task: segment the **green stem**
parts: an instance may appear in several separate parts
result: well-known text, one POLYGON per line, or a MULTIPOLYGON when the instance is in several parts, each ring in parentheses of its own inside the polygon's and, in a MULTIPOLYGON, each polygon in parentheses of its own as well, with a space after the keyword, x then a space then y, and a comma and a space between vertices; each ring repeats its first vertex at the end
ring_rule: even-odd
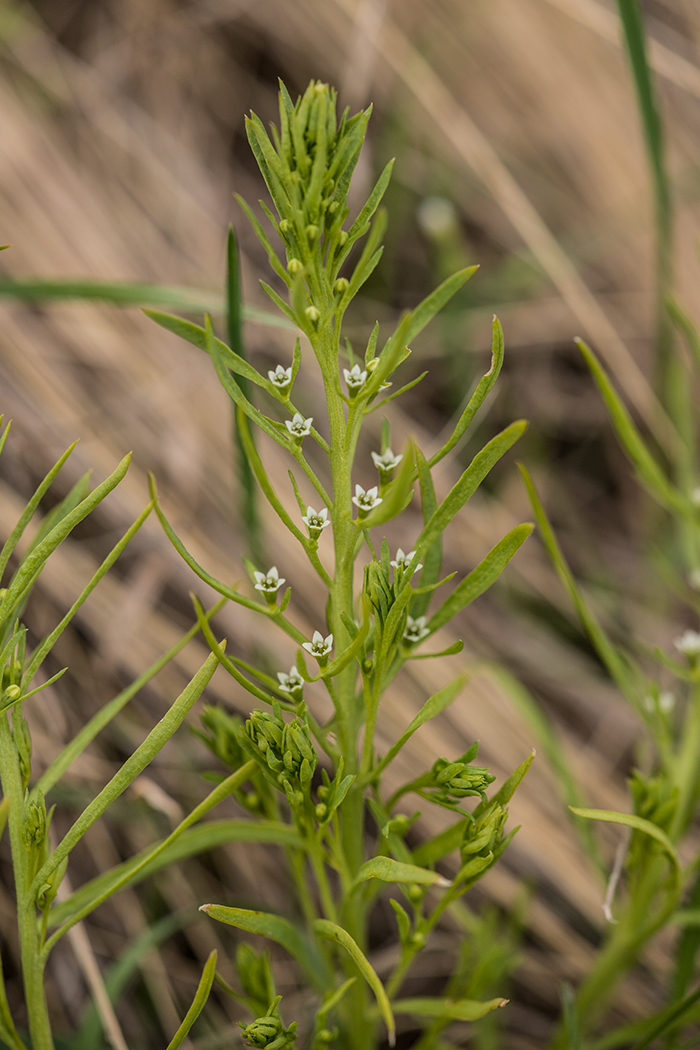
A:
MULTIPOLYGON (((44 990, 44 964, 39 944, 36 911, 33 898, 30 893, 29 856, 23 841, 24 793, 17 754, 8 716, 3 713, 0 717, 0 776, 4 796, 10 797, 10 810, 8 819, 17 905, 17 917, 24 988, 30 1035, 33 1050, 54 1050, 54 1046, 44 990)), ((14 718, 21 717, 16 712, 14 718)))
POLYGON ((685 830, 692 815, 690 811, 695 795, 700 767, 700 685, 695 683, 688 699, 688 706, 680 738, 680 743, 676 759, 673 764, 671 772, 674 784, 678 789, 678 802, 673 822, 669 831, 669 836, 674 843, 685 830))

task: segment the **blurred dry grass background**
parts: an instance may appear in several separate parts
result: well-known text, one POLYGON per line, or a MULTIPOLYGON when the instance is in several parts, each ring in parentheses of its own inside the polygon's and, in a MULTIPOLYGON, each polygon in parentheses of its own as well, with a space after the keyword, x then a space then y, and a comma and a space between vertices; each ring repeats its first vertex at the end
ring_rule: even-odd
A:
MULTIPOLYGON (((386 326, 456 265, 479 261, 482 270, 419 342, 406 374, 431 373, 392 413, 396 448, 409 433, 430 450, 488 360, 490 314, 500 314, 508 353, 499 392, 463 453, 519 415, 532 421, 520 451, 541 487, 565 549, 608 623, 666 646, 683 624, 659 598, 641 552, 644 508, 571 337, 580 334, 593 341, 642 419, 655 425, 650 384, 653 319, 651 206, 637 113, 612 6, 601 0, 143 0, 5 0, 0 6, 0 239, 14 244, 0 261, 6 274, 155 281, 221 292, 226 226, 234 220, 242 242, 246 299, 265 306, 256 282, 266 263, 231 199, 234 190, 253 202, 263 191, 243 134, 244 112, 274 120, 277 76, 296 94, 314 76, 338 85, 342 104, 376 103, 357 194, 391 155, 398 158, 387 202, 390 219, 385 260, 351 318, 351 336, 361 341, 376 318, 386 326)), ((0 406, 15 422, 0 468, 0 538, 8 534, 25 499, 53 460, 77 436, 81 442, 64 471, 64 491, 88 468, 101 480, 129 448, 135 457, 127 480, 99 513, 51 562, 29 612, 35 636, 47 628, 147 500, 146 471, 154 470, 170 517, 196 557, 227 581, 243 578, 227 402, 204 358, 132 310, 68 303, 39 307, 1 304, 0 406)), ((624 778, 635 750, 637 721, 602 674, 534 537, 493 593, 480 599, 459 624, 468 656, 416 667, 389 696, 383 722, 385 738, 408 722, 426 695, 475 658, 500 662, 529 687, 557 728, 564 760, 581 777, 589 804, 625 809, 624 778)), ((603 888, 579 850, 547 759, 540 756, 512 806, 512 822, 523 825, 511 849, 473 898, 507 910, 529 886, 522 956, 502 1018, 506 1048, 542 1047, 557 1011, 560 982, 581 977, 601 933, 603 888)), ((143 958, 119 1017, 130 1047, 156 1047, 171 1037, 207 952, 221 941, 223 961, 232 956, 235 938, 194 911, 204 901, 287 909, 275 854, 248 845, 225 848, 154 878, 96 912, 87 927, 89 946, 103 970, 152 924, 173 913, 173 933, 143 958)), ((56 662, 72 670, 29 711, 40 770, 87 717, 178 638, 191 622, 192 576, 151 521, 56 649, 56 662)), ((652 0, 644 4, 669 138, 677 205, 676 267, 680 297, 690 312, 700 316, 700 278, 695 246, 700 230, 700 9, 690 0, 652 0)), ((70 872, 74 884, 145 845, 203 793, 204 748, 185 735, 168 749, 108 822, 88 835, 70 872)), ((423 729, 393 776, 481 740, 482 757, 503 777, 539 742, 534 728, 492 676, 480 672, 442 722, 423 729)), ((69 787, 55 793, 64 823, 138 741, 204 654, 196 641, 156 678, 71 772, 69 787)), ((467 571, 503 531, 530 513, 511 457, 447 536, 448 568, 467 571)), ((51 996, 59 1030, 75 1030, 86 1006, 85 976, 72 946, 63 944, 51 969, 51 996)), ((282 555, 280 530, 271 522, 263 542, 294 587, 294 616, 309 633, 320 625, 319 593, 296 552, 282 555)), ((625 985, 613 1013, 622 1020, 657 1002, 669 945, 661 944, 625 985)), ((283 669, 293 658, 285 638, 274 652, 239 610, 226 610, 215 623, 237 651, 283 669)), ((215 996, 192 1041, 202 1050, 231 1044, 238 1012, 215 996)), ((456 939, 448 924, 409 990, 437 990, 453 964, 456 939)), ((274 328, 247 325, 247 345, 262 369, 290 359, 290 336, 274 328)), ((0 854, 0 928, 13 995, 17 994, 7 854, 0 854)), ((289 1020, 309 1007, 282 957, 277 970, 289 1020)), ((392 963, 392 920, 377 919, 374 961, 381 973, 392 963)), ((244 713, 248 699, 219 674, 208 696, 244 713)), ((442 464, 436 482, 446 492, 459 468, 442 464)), ((317 391, 309 379, 299 399, 311 414, 317 391)), ((418 516, 393 541, 409 548, 418 516)), ((282 465, 269 458, 281 488, 288 487, 282 465)), ((471 1046, 467 1025, 456 1040, 471 1046)))

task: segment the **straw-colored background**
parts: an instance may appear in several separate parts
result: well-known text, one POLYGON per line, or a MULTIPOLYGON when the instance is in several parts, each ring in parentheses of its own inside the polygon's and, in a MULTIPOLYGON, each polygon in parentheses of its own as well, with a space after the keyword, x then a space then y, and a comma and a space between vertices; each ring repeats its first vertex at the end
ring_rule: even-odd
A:
MULTIPOLYGON (((451 261, 483 264, 464 298, 415 345, 407 379, 429 367, 430 377, 392 413, 395 449, 408 434, 429 451, 459 406, 455 380, 466 389, 487 363, 491 313, 498 312, 506 331, 507 361, 499 394, 464 454, 518 415, 532 420, 519 454, 533 471, 576 570, 593 581, 593 595, 613 621, 665 646, 682 625, 649 604, 638 552, 640 499, 571 339, 582 334, 596 347, 641 420, 653 420, 653 399, 647 380, 653 322, 651 204, 639 123, 614 9, 598 0, 197 0, 37 0, 36 5, 0 5, 0 239, 14 245, 0 260, 5 274, 138 280, 196 286, 214 299, 221 294, 226 226, 234 220, 241 236, 247 301, 266 306, 257 284, 266 264, 232 199, 233 190, 253 201, 263 193, 242 132, 245 111, 274 120, 277 76, 296 94, 314 76, 338 85, 341 104, 376 103, 357 196, 391 155, 397 156, 384 267, 353 318, 358 343, 377 317, 385 326, 440 280, 451 261), (435 195, 453 202, 455 223, 431 237, 420 205, 435 195), (628 588, 625 604, 615 597, 616 582, 628 588)), ((0 469, 0 538, 6 536, 40 476, 71 441, 80 438, 59 491, 91 468, 100 481, 130 448, 135 456, 127 479, 86 528, 51 560, 35 599, 32 630, 41 633, 74 596, 108 546, 147 502, 146 471, 155 472, 167 512, 194 555, 225 581, 243 579, 227 402, 204 356, 157 328, 137 311, 71 303, 35 307, 1 304, 0 407, 15 423, 0 469)), ((590 804, 627 808, 624 782, 634 751, 637 721, 598 671, 535 538, 521 551, 499 590, 477 602, 453 629, 468 647, 457 660, 423 663, 390 692, 382 718, 381 745, 405 726, 426 696, 476 657, 500 662, 531 688, 558 729, 565 760, 581 778, 590 804)), ((590 960, 602 921, 603 888, 579 851, 548 763, 540 756, 513 804, 511 820, 523 829, 473 901, 509 906, 529 886, 525 938, 505 1020, 505 1047, 542 1047, 556 1015, 561 980, 577 981, 590 960)), ((188 593, 196 581, 151 521, 116 570, 100 587, 55 657, 72 671, 31 710, 36 769, 41 769, 88 715, 159 655, 192 621, 188 593)), ((59 1031, 74 1029, 82 1015, 90 954, 104 967, 158 917, 209 901, 287 908, 275 854, 241 845, 170 871, 97 912, 87 927, 88 944, 62 946, 51 969, 51 1000, 59 1031)), ((688 310, 700 315, 700 275, 695 248, 700 220, 700 15, 692 0, 658 0, 646 5, 678 203, 676 260, 679 294, 688 310)), ((87 836, 70 874, 75 884, 160 835, 203 791, 204 750, 188 738, 170 747, 104 825, 87 836)), ((392 777, 481 741, 481 755, 501 778, 539 744, 535 731, 491 675, 480 673, 441 721, 422 730, 392 777)), ((129 1045, 157 1047, 170 1039, 206 953, 218 942, 230 958, 236 938, 188 910, 179 933, 144 958, 131 1006, 117 1012, 129 1045)), ((72 770, 60 823, 104 781, 204 656, 194 642, 72 770)), ((468 571, 501 533, 530 514, 512 455, 446 537, 449 570, 468 571)), ((322 624, 322 598, 299 556, 272 521, 264 539, 270 558, 294 586, 294 620, 309 634, 322 624)), ((237 652, 288 668, 294 650, 265 636, 235 608, 215 622, 237 652)), ((660 944, 619 995, 614 1016, 629 1017, 656 1002, 668 947, 660 944)), ((290 360, 290 337, 276 328, 248 325, 247 344, 262 369, 290 360)), ((437 990, 453 964, 456 934, 447 925, 412 986, 437 990)), ((193 1043, 200 1048, 231 1044, 237 1008, 216 998, 193 1043)), ((374 964, 384 974, 395 958, 390 919, 377 926, 374 964)), ((277 972, 289 1019, 306 1007, 282 958, 277 972)), ((245 713, 248 699, 219 673, 208 696, 245 713)), ((0 931, 11 930, 9 866, 1 854, 0 931)), ((391 542, 408 548, 418 528, 417 510, 391 542)), ((460 468, 453 460, 436 471, 439 490, 446 492, 460 468)), ((310 415, 319 390, 308 376, 301 396, 310 415)), ((286 464, 267 458, 280 488, 287 493, 286 464)), ((16 947, 9 932, 2 953, 16 974, 16 947)), ((619 837, 604 838, 610 859, 619 837)), ((467 1026, 455 1039, 469 1045, 467 1026)))

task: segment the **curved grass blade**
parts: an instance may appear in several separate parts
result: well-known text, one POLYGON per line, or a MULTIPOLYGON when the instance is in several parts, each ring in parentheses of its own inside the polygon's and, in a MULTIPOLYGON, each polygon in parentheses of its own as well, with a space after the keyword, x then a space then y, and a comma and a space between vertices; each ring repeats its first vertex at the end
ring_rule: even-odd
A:
POLYGON ((166 1050, 176 1050, 182 1043, 190 1031, 202 1010, 208 998, 214 980, 218 955, 215 948, 210 954, 205 965, 194 999, 183 1021, 168 1046, 166 1050))
POLYGON ((372 879, 376 879, 386 882, 411 883, 430 886, 447 887, 451 885, 450 881, 444 878, 437 872, 408 863, 402 863, 385 856, 376 856, 363 864, 360 868, 355 879, 356 884, 372 879))
POLYGON ((392 1048, 395 1044, 395 1023, 390 1002, 380 979, 353 938, 343 928, 328 920, 319 919, 314 922, 314 928, 318 934, 338 943, 348 952, 375 995, 381 1013, 387 1027, 389 1044, 392 1048))
POLYGON ((676 888, 680 888, 682 877, 682 871, 678 853, 668 837, 661 828, 646 819, 633 814, 604 810, 570 807, 571 811, 576 815, 585 819, 598 820, 620 824, 641 832, 653 838, 661 844, 670 862, 674 877, 676 888))

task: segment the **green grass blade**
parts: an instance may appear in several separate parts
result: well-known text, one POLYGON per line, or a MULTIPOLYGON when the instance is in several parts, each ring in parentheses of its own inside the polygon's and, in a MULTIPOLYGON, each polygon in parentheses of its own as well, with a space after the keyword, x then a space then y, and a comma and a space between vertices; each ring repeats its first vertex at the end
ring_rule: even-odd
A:
MULTIPOLYGON (((164 667, 172 660, 199 631, 199 624, 195 624, 175 645, 150 666, 127 687, 97 712, 59 754, 38 780, 32 792, 32 799, 39 790, 46 795, 61 778, 72 763, 133 697, 164 667)), ((222 599, 206 616, 212 617, 224 604, 222 599)))
POLYGON ((431 618, 426 626, 434 632, 447 623, 459 612, 483 593, 496 581, 509 562, 535 528, 531 523, 524 523, 517 526, 498 542, 485 557, 460 583, 453 592, 431 618))
POLYGON ((343 928, 328 920, 319 919, 314 922, 314 927, 317 933, 339 944, 348 952, 375 995, 382 1016, 387 1027, 389 1044, 392 1048, 395 1044, 395 1023, 390 1002, 380 979, 353 938, 343 928))
POLYGON ((184 831, 169 845, 164 845, 165 841, 145 849, 122 863, 90 880, 52 908, 49 917, 49 927, 57 927, 106 896, 128 876, 128 886, 133 886, 166 867, 188 858, 230 843, 256 842, 298 849, 303 849, 303 844, 295 827, 276 821, 259 822, 249 819, 223 819, 203 822, 200 826, 184 831))
POLYGON ((217 951, 213 949, 207 960, 193 1001, 183 1021, 168 1046, 166 1050, 177 1050, 187 1036, 205 1005, 212 987, 216 971, 217 957, 217 951))
POLYGON ((620 824, 641 832, 653 838, 661 844, 670 862, 676 885, 679 889, 682 877, 682 871, 679 857, 675 848, 662 829, 650 821, 635 814, 631 814, 605 810, 570 807, 575 815, 589 820, 598 820, 620 824))
POLYGON ((655 500, 672 513, 688 516, 690 509, 688 502, 669 482, 656 461, 646 446, 628 411, 593 352, 583 340, 577 338, 576 342, 590 369, 604 401, 619 440, 636 470, 640 482, 655 500))
POLYGON ((63 518, 23 561, 0 603, 0 623, 25 595, 41 571, 50 554, 65 540, 75 526, 87 516, 119 483, 125 475, 131 458, 130 453, 120 463, 114 472, 70 513, 63 518))
POLYGON ((600 658, 613 679, 634 706, 638 708, 641 701, 638 684, 644 680, 640 672, 635 674, 633 666, 625 661, 612 643, 585 599, 575 580, 556 538, 556 536, 528 472, 523 465, 518 464, 524 480, 543 542, 557 574, 573 605, 600 658))
POLYGON ((96 797, 80 815, 53 851, 35 878, 30 896, 35 895, 47 878, 67 856, 93 824, 145 769, 175 733, 210 681, 218 665, 217 659, 212 653, 162 718, 96 797))
POLYGON ((80 608, 103 577, 107 573, 150 514, 153 508, 150 503, 110 552, 69 610, 56 627, 40 644, 33 653, 30 662, 23 675, 23 684, 28 685, 57 640, 80 608))
MULTIPOLYGON (((35 512, 41 500, 78 442, 74 442, 59 459, 47 474, 38 487, 27 504, 18 521, 0 552, 0 579, 1 579, 9 559, 35 512)), ((9 423, 3 434, 3 442, 9 430, 9 423)))
MULTIPOLYGON (((167 306, 188 312, 199 313, 209 312, 219 315, 226 313, 226 302, 219 293, 185 287, 128 282, 112 282, 89 280, 35 279, 13 279, 1 278, 0 283, 0 296, 32 302, 55 300, 95 300, 123 306, 167 306)), ((269 312, 255 307, 245 306, 242 313, 246 321, 289 330, 291 326, 288 322, 269 312)))

